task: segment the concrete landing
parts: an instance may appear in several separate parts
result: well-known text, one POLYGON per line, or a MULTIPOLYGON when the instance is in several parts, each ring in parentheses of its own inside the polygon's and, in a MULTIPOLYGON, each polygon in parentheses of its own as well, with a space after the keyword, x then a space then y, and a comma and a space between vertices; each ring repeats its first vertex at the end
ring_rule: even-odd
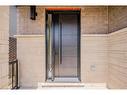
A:
POLYGON ((92 89, 107 89, 106 86, 106 84, 104 83, 38 83, 38 89, 40 89, 50 87, 78 87, 92 89))

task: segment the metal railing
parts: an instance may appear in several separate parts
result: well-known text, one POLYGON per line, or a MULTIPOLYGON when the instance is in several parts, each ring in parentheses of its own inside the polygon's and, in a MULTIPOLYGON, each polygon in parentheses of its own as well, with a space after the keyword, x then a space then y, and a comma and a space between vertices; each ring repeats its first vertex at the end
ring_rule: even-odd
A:
POLYGON ((11 89, 18 89, 19 88, 18 83, 18 60, 16 58, 16 60, 9 62, 9 78, 11 89))

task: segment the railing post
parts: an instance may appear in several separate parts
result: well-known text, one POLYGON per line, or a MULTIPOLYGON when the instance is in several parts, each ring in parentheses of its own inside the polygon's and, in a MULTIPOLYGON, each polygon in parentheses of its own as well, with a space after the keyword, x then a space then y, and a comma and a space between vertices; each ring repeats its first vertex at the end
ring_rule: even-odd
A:
POLYGON ((18 88, 18 60, 16 60, 16 88, 18 88))
POLYGON ((9 66, 10 64, 11 66, 12 71, 11 69, 12 74, 11 72, 12 84, 12 88, 10 89, 18 89, 19 88, 18 81, 18 60, 14 60, 14 61, 9 62, 9 66), (14 80, 15 77, 15 82, 14 80), (15 74, 16 74, 16 75, 15 76, 15 74))
POLYGON ((12 63, 12 90, 13 88, 13 80, 14 70, 14 66, 12 61, 11 65, 12 63))

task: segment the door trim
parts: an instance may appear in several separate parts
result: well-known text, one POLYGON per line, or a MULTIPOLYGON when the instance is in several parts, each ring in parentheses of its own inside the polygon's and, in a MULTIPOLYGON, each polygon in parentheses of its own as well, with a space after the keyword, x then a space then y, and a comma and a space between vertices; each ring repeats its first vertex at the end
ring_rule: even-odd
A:
POLYGON ((45 9, 48 11, 80 11, 82 9, 78 7, 49 7, 45 9))
MULTIPOLYGON (((80 44, 81 32, 80 34, 81 30, 81 14, 80 10, 74 10, 76 11, 73 10, 69 11, 71 10, 67 11, 69 10, 65 11, 61 10, 55 11, 57 10, 53 11, 55 10, 51 11, 53 10, 45 10, 45 22, 47 21, 47 14, 50 14, 48 13, 53 14, 59 14, 57 13, 62 14, 76 14, 77 16, 78 21, 77 19, 78 23, 77 21, 78 27, 78 29, 77 27, 78 31, 77 44, 78 54, 77 52, 78 56, 77 55, 78 58, 77 62, 78 60, 77 64, 78 63, 77 68, 78 72, 77 70, 78 75, 77 73, 77 78, 78 78, 80 82, 81 80, 81 65, 80 58, 81 60, 80 55, 80 49, 81 51, 80 47, 81 48, 80 44)), ((45 68, 46 66, 45 72, 46 70, 45 77, 46 75, 45 80, 46 82, 48 78, 47 75, 47 54, 48 56, 47 51, 47 45, 48 47, 47 42, 47 24, 45 23, 45 36, 46 34, 45 41, 46 46, 45 44, 46 48, 46 53, 45 51, 46 55, 45 53, 46 58, 45 56, 46 60, 46 63, 45 68)))

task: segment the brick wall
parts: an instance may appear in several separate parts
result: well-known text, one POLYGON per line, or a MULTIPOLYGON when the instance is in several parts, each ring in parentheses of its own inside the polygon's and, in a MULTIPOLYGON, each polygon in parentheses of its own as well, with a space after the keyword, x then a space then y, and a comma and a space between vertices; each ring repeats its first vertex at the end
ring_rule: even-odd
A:
POLYGON ((99 6, 101 7, 97 7, 91 6, 93 7, 82 7, 81 10, 81 33, 84 34, 107 34, 108 32, 108 7, 103 7, 99 6))
POLYGON ((45 30, 44 26, 45 28, 45 11, 43 7, 37 7, 36 9, 37 13, 36 20, 31 20, 30 17, 30 7, 28 6, 29 7, 23 6, 25 7, 17 7, 17 34, 22 35, 29 35, 33 34, 31 35, 37 34, 35 35, 40 34, 45 34, 44 28, 45 30))
POLYGON ((120 29, 127 27, 127 6, 110 6, 109 9, 109 33, 114 32, 120 29))
MULTIPOLYGON (((81 9, 81 24, 82 34, 106 34, 108 31, 108 8, 106 7, 95 7, 91 6, 93 7, 80 7, 81 9), (98 26, 100 27, 97 27, 98 26)), ((24 35, 31 34, 43 34, 45 33, 44 28, 41 27, 45 27, 45 8, 47 7, 38 6, 36 7, 37 15, 37 19, 35 20, 31 20, 30 17, 30 7, 28 6, 22 6, 21 8, 21 6, 17 8, 17 28, 18 28, 17 30, 18 34, 22 35, 26 34, 24 35)))

